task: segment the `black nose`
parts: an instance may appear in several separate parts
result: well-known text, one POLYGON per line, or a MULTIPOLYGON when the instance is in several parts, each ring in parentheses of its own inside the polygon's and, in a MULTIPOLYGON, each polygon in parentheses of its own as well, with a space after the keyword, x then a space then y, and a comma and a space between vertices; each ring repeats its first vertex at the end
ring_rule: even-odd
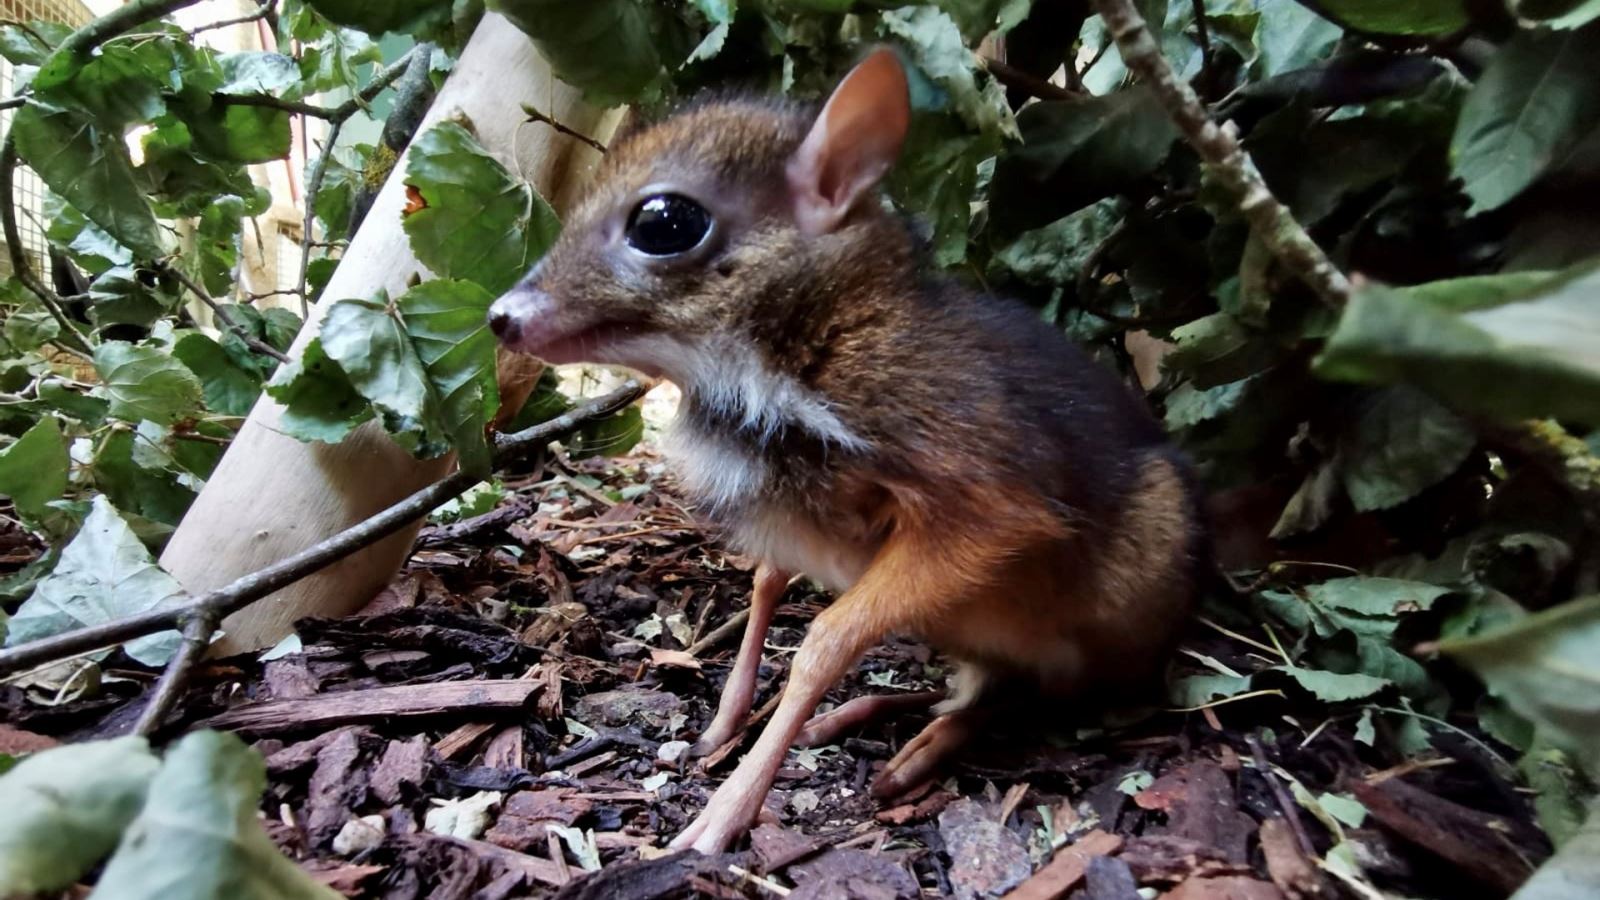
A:
POLYGON ((491 330, 497 337, 507 341, 514 340, 518 329, 515 321, 512 316, 502 310, 492 309, 489 314, 488 323, 491 330))

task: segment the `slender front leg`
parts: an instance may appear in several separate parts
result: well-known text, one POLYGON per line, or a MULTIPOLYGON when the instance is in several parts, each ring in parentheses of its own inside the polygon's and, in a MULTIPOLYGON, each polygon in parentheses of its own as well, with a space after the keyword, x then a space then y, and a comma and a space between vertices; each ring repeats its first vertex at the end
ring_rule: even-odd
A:
POLYGON ((673 849, 691 847, 707 854, 721 852, 753 824, 775 776, 794 740, 828 689, 842 678, 869 647, 881 640, 885 631, 871 626, 870 618, 861 614, 861 598, 847 594, 815 619, 791 666, 790 677, 776 711, 750 752, 716 793, 697 819, 670 844, 673 849))
POLYGON ((698 817, 671 845, 677 850, 688 846, 709 854, 723 850, 752 825, 783 759, 827 690, 839 681, 867 650, 892 631, 916 632, 931 620, 965 613, 971 601, 994 583, 995 567, 1008 560, 1007 550, 1026 545, 1024 537, 992 526, 977 534, 953 533, 946 522, 916 528, 901 520, 859 582, 815 619, 791 666, 789 681, 776 711, 752 749, 698 817))
POLYGON ((756 570, 750 604, 750 614, 735 662, 724 686, 716 714, 691 751, 696 756, 706 755, 730 740, 744 724, 753 703, 764 644, 776 607, 792 575, 762 562, 756 570))

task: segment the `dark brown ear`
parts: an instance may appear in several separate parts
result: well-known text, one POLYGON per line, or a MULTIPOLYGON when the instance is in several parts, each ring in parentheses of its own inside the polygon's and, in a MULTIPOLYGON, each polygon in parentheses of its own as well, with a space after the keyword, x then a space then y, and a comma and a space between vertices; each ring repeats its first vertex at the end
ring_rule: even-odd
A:
POLYGON ((900 153, 910 122, 909 87, 895 52, 881 47, 856 66, 836 88, 808 134, 787 165, 787 178, 798 224, 803 232, 816 236, 837 229, 891 167, 900 153))

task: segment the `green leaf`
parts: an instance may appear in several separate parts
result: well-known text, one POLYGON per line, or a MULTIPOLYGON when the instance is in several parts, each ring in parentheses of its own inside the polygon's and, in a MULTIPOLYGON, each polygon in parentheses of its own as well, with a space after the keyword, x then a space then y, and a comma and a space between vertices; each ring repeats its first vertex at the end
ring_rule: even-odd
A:
POLYGON ((571 458, 578 459, 596 456, 618 456, 626 453, 634 447, 643 436, 643 420, 641 408, 635 404, 613 415, 586 423, 566 443, 571 458))
MULTIPOLYGON (((1314 368, 1320 375, 1333 379, 1383 382, 1408 381, 1455 407, 1508 418, 1555 416, 1592 424, 1600 423, 1600 307, 1593 300, 1600 288, 1600 267, 1571 270, 1525 294, 1509 294, 1502 303, 1457 314, 1420 296, 1377 287, 1361 291, 1351 300, 1314 368)), ((1474 304, 1483 296, 1482 279, 1469 284, 1474 304)))
POLYGON ((1555 855, 1544 862, 1513 896, 1510 900, 1587 900, 1600 894, 1600 801, 1590 800, 1584 826, 1570 837, 1555 855))
POLYGON ((1216 700, 1238 695, 1250 690, 1250 677, 1242 675, 1229 675, 1217 673, 1186 676, 1174 681, 1168 688, 1169 700, 1173 705, 1183 709, 1193 709, 1216 700))
POLYGON ((880 20, 887 34, 901 39, 912 62, 933 82, 949 94, 950 108, 972 128, 985 135, 998 138, 1017 138, 1022 136, 999 83, 985 76, 980 82, 977 57, 966 46, 955 22, 943 11, 930 6, 914 6, 885 12, 880 20))
POLYGON ((161 423, 169 423, 196 410, 201 404, 202 387, 198 379, 183 364, 161 349, 118 341, 107 341, 95 349, 94 365, 102 380, 111 404, 111 415, 130 421, 147 419, 161 423))
POLYGON ((19 513, 28 518, 36 518, 44 512, 44 503, 61 497, 67 489, 69 468, 68 444, 57 419, 47 415, 39 418, 38 422, 13 443, 0 452, 0 495, 9 496, 19 513))
POLYGON ((286 433, 302 441, 339 442, 358 426, 372 416, 371 407, 338 364, 327 356, 319 337, 307 343, 302 356, 281 367, 265 388, 266 392, 285 407, 279 424, 286 433))
POLYGON ((165 95, 182 88, 181 74, 192 59, 192 49, 178 43, 169 35, 145 34, 131 40, 103 43, 88 58, 75 54, 53 54, 40 68, 31 85, 38 98, 51 107, 80 113, 109 132, 118 131, 134 123, 147 122, 165 113, 167 106, 165 95))
POLYGON ((218 60, 226 80, 216 91, 223 94, 247 95, 251 94, 275 96, 285 99, 296 99, 300 83, 300 73, 297 62, 291 57, 278 53, 259 51, 246 51, 221 54, 218 60))
POLYGON ((1263 79, 1307 66, 1330 55, 1342 34, 1342 29, 1336 24, 1312 12, 1294 0, 1270 0, 1263 3, 1254 41, 1259 53, 1254 65, 1254 74, 1263 79))
POLYGON ((291 139, 289 115, 285 110, 222 103, 204 114, 192 116, 187 120, 196 150, 213 161, 240 164, 257 164, 285 158, 289 155, 291 139))
POLYGON ((1225 415, 1238 407, 1252 381, 1248 378, 1203 390, 1196 388, 1191 382, 1185 382, 1172 391, 1166 398, 1165 422, 1168 428, 1174 430, 1193 426, 1225 415))
POLYGON ((448 121, 429 129, 414 142, 409 157, 406 183, 419 189, 427 207, 407 215, 403 225, 418 258, 439 277, 472 280, 496 296, 511 287, 548 249, 559 233, 560 223, 552 209, 539 195, 490 156, 464 127, 448 121))
POLYGON ((1364 405, 1339 448, 1340 468, 1344 485, 1357 511, 1363 512, 1396 506, 1450 476, 1462 463, 1477 443, 1476 433, 1461 418, 1417 390, 1402 386, 1377 392, 1364 405))
POLYGON ((173 344, 172 354, 198 378, 202 386, 206 407, 223 415, 247 416, 261 392, 262 380, 258 372, 240 365, 226 353, 221 345, 204 334, 192 333, 185 335, 173 344))
POLYGON ((50 54, 73 30, 71 26, 61 23, 36 20, 24 26, 15 22, 0 24, 0 56, 16 66, 40 66, 50 54))
POLYGON ((38 393, 40 400, 59 412, 76 419, 92 429, 102 424, 109 412, 109 402, 99 397, 72 390, 59 380, 51 379, 40 383, 38 393))
POLYGON ((88 291, 90 319, 100 328, 122 324, 148 328, 177 307, 179 298, 162 290, 162 284, 146 270, 137 270, 132 266, 118 266, 107 270, 95 278, 88 291))
POLYGON ((120 133, 69 112, 44 112, 32 103, 16 113, 12 130, 20 158, 38 173, 41 179, 53 190, 122 245, 146 260, 163 257, 166 244, 153 212, 135 180, 127 148, 120 133))
POLYGON ((384 32, 409 30, 419 26, 422 20, 439 17, 441 13, 447 18, 450 8, 449 0, 306 0, 306 4, 334 23, 377 35, 384 32))
MULTIPOLYGON (((34 592, 12 618, 5 645, 12 646, 82 628, 111 622, 139 613, 181 604, 188 599, 176 581, 156 565, 150 554, 104 496, 96 496, 88 518, 72 541, 64 548, 55 570, 38 584, 34 592)), ((141 663, 153 666, 163 665, 176 649, 182 637, 174 630, 135 639, 124 646, 126 654, 141 663)))
POLYGON ((952 113, 915 115, 901 158, 890 174, 888 189, 896 201, 930 222, 933 228, 933 256, 939 266, 950 267, 964 260, 967 253, 972 200, 978 177, 978 164, 993 154, 993 142, 972 134, 952 113))
MULTIPOLYGON (((197 491, 181 483, 177 473, 167 468, 168 460, 157 460, 155 469, 148 466, 154 454, 143 436, 119 429, 110 434, 99 447, 90 465, 89 472, 95 487, 102 491, 116 507, 128 514, 168 526, 176 526, 193 501, 197 491)), ((150 543, 151 534, 140 533, 141 540, 150 543)))
POLYGON ((1583 799, 1586 794, 1583 775, 1577 769, 1571 756, 1561 750, 1548 746, 1543 740, 1535 740, 1533 747, 1518 760, 1517 769, 1536 792, 1534 803, 1540 824, 1558 849, 1579 832, 1584 821, 1583 799))
POLYGON ((694 0, 694 5, 712 26, 710 30, 685 60, 685 65, 699 61, 711 59, 720 53, 730 31, 735 16, 736 4, 735 0, 694 0))
POLYGON ((160 765, 144 737, 130 737, 63 745, 27 757, 0 778, 0 807, 7 811, 0 819, 0 895, 10 897, 60 891, 72 885, 115 847, 121 834, 143 806, 148 788, 160 765))
POLYGON ((17 310, 10 313, 5 319, 3 331, 5 340, 14 351, 27 352, 34 351, 59 336, 61 329, 58 321, 48 312, 42 310, 30 312, 17 310))
POLYGON ((1264 670, 1283 673, 1322 701, 1332 703, 1362 699, 1372 696, 1390 685, 1384 679, 1360 673, 1341 674, 1322 670, 1283 665, 1264 670))
POLYGON ((1381 34, 1444 36, 1459 30, 1470 23, 1462 0, 1411 0, 1402 4, 1388 0, 1321 0, 1320 6, 1334 19, 1360 31, 1381 34))
POLYGON ((1119 199, 1107 198, 1068 215, 1046 226, 1024 232, 1000 249, 991 260, 991 274, 999 274, 1002 269, 1008 270, 1021 280, 1029 284, 1075 286, 1082 269, 1094 252, 1112 235, 1123 218, 1122 204, 1119 199))
POLYGON ((1600 128, 1600 81, 1593 77, 1593 61, 1600 57, 1600 24, 1575 31, 1524 30, 1519 32, 1498 51, 1466 99, 1451 146, 1454 174, 1464 181, 1464 190, 1473 201, 1469 214, 1496 209, 1520 194, 1546 171, 1564 160, 1585 137, 1600 128))
POLYGON ((202 730, 186 736, 171 749, 150 784, 143 809, 127 829, 92 896, 97 900, 174 900, 229 897, 250 900, 277 898, 337 899, 339 895, 320 884, 280 853, 264 829, 257 810, 267 781, 261 756, 234 735, 202 730))
POLYGON ((1043 101, 1029 105, 1016 118, 1024 142, 998 157, 990 188, 991 208, 996 224, 1013 233, 1041 226, 1103 198, 1112 196, 1151 174, 1167 155, 1178 133, 1166 113, 1148 90, 1136 87, 1105 96, 1073 101, 1043 101))
POLYGON ((1600 666, 1600 596, 1569 601, 1478 637, 1441 641, 1438 649, 1476 671, 1495 695, 1504 699, 1514 711, 1533 721, 1552 740, 1577 755, 1592 772, 1600 762, 1600 666))
POLYGON ((386 302, 343 300, 333 303, 322 323, 319 339, 325 353, 346 373, 352 386, 371 403, 383 421, 385 429, 405 448, 423 458, 440 456, 449 450, 448 432, 426 370, 400 320, 390 310, 386 302))
POLYGON ((75 261, 92 275, 100 275, 112 267, 132 265, 133 254, 102 229, 53 192, 46 192, 44 211, 48 222, 46 234, 51 242, 71 254, 75 261))
POLYGON ((458 452, 462 469, 488 475, 491 459, 485 429, 500 405, 496 373, 496 340, 487 327, 487 311, 495 296, 473 282, 437 280, 414 287, 398 301, 404 326, 423 365, 444 424, 458 452))
POLYGON ((382 50, 367 34, 342 28, 330 28, 301 51, 301 74, 304 81, 303 92, 316 93, 343 89, 350 90, 361 83, 357 70, 360 66, 382 61, 382 50))
POLYGON ((561 79, 579 89, 591 103, 601 107, 627 103, 650 103, 662 98, 667 88, 667 74, 686 58, 695 42, 689 27, 670 6, 643 0, 590 0, 584 3, 572 3, 567 0, 489 0, 489 8, 502 13, 530 37, 561 79))

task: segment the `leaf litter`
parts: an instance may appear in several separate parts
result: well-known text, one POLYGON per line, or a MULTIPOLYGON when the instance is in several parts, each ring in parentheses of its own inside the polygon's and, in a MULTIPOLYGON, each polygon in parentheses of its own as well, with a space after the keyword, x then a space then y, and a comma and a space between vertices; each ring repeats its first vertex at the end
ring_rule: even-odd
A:
MULTIPOLYGON (((273 652, 210 661, 200 670, 157 746, 203 726, 236 731, 265 763, 259 827, 301 874, 272 870, 261 877, 322 886, 350 897, 1009 897, 1110 896, 1130 884, 1173 897, 1506 896, 1552 849, 1490 736, 1395 699, 1396 682, 1356 663, 1363 641, 1384 648, 1407 616, 1437 612, 1445 592, 1399 579, 1276 581, 1254 594, 1260 618, 1211 611, 1190 631, 1172 681, 1172 700, 1117 714, 1044 706, 1012 712, 953 762, 941 781, 880 805, 866 791, 873 774, 928 721, 921 712, 867 725, 833 746, 791 753, 747 850, 707 859, 662 849, 695 816, 753 738, 753 729, 701 762, 685 752, 712 715, 738 639, 704 640, 747 601, 751 565, 729 554, 677 504, 654 452, 643 447, 620 459, 567 461, 507 479, 501 509, 427 529, 406 569, 364 610, 347 620, 306 620, 273 652)), ((138 673, 48 707, 5 687, 6 745, 26 748, 112 737, 132 720, 149 677, 138 673)), ((827 699, 942 688, 950 666, 916 642, 895 639, 872 652, 827 699)), ((781 602, 764 659, 756 709, 771 705, 807 623, 828 599, 801 582, 781 602)), ((229 745, 208 763, 234 783, 254 781, 229 745)))

